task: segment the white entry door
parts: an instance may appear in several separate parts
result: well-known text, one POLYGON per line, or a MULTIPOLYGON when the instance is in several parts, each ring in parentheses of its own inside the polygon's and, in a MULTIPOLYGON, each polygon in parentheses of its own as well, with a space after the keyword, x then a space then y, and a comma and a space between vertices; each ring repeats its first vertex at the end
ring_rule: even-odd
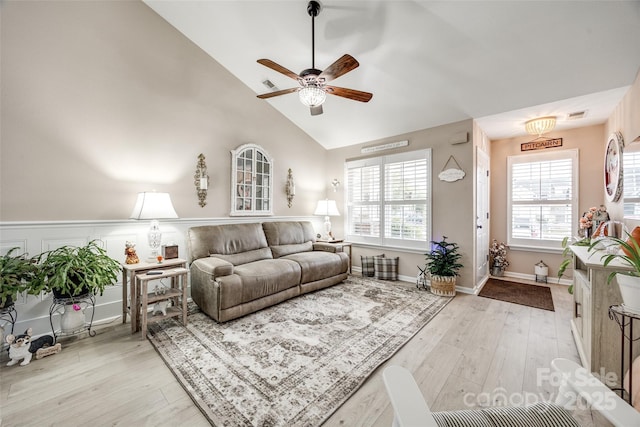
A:
POLYGON ((476 285, 480 283, 488 276, 489 270, 489 159, 488 154, 476 147, 477 152, 476 179, 476 252, 477 256, 476 261, 476 285))

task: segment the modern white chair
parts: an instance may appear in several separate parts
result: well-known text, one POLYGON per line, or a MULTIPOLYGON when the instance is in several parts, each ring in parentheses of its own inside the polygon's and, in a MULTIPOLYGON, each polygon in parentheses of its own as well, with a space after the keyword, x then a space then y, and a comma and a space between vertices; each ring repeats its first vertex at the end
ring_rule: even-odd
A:
POLYGON ((517 426, 536 425, 552 427, 580 426, 571 416, 569 411, 574 405, 578 396, 584 399, 592 409, 598 411, 615 426, 622 427, 640 426, 640 413, 607 387, 584 368, 569 360, 560 358, 553 360, 551 364, 561 385, 554 403, 539 403, 526 407, 501 407, 453 411, 431 412, 410 372, 404 368, 393 365, 386 368, 383 373, 383 378, 394 412, 393 427, 441 427, 458 426, 462 427, 477 426, 517 426))

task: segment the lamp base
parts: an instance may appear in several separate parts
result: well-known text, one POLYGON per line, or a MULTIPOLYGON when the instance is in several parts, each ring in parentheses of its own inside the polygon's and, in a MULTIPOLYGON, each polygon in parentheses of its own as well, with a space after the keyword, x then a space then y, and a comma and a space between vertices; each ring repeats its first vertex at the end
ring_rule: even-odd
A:
POLYGON ((162 233, 159 228, 159 224, 157 220, 152 220, 150 228, 147 235, 148 239, 148 243, 150 247, 151 251, 150 256, 149 254, 148 262, 158 262, 159 250, 161 245, 162 233))
POLYGON ((321 240, 328 241, 332 241, 334 240, 331 232, 331 223, 330 218, 329 216, 325 216, 324 221, 324 232, 321 237, 321 240))

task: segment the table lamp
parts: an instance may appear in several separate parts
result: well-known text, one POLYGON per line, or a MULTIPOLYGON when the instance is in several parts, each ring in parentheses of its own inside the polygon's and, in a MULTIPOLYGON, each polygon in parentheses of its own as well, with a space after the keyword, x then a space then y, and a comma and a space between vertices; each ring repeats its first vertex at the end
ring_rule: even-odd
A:
POLYGON ((331 233, 331 225, 330 216, 340 216, 337 206, 336 201, 332 200, 325 199, 323 200, 319 200, 315 211, 314 215, 324 216, 324 233, 321 238, 323 240, 330 241, 334 240, 334 239, 331 233))
POLYGON ((158 219, 170 219, 179 218, 173 206, 169 193, 143 192, 138 194, 135 206, 130 216, 131 219, 144 220, 151 220, 150 227, 148 233, 148 242, 151 249, 150 262, 155 262, 159 254, 158 250, 160 247, 162 234, 159 227, 158 219))

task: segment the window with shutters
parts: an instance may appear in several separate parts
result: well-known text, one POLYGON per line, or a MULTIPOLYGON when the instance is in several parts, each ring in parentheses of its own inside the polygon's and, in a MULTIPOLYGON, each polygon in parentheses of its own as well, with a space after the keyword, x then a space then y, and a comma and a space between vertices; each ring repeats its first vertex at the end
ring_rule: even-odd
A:
POLYGON ((507 157, 508 177, 507 181, 508 191, 508 245, 513 246, 544 248, 560 248, 563 238, 573 236, 578 224, 578 150, 563 150, 559 151, 513 156, 507 157))
POLYGON ((623 188, 624 210, 624 218, 640 219, 640 151, 635 151, 631 152, 623 151, 623 188))
POLYGON ((349 241, 401 248, 425 249, 430 238, 431 212, 430 198, 431 184, 431 149, 346 162, 347 190, 347 237, 349 241))

